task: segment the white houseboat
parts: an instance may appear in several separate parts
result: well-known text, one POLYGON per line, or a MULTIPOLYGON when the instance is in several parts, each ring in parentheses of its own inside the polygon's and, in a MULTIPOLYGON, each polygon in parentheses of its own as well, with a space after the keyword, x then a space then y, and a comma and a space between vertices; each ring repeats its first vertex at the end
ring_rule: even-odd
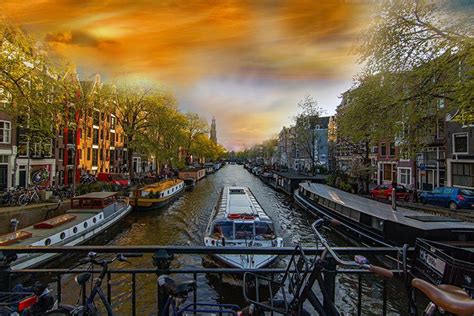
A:
MULTIPOLYGON (((218 204, 215 208, 208 226, 204 240, 205 246, 212 247, 283 247, 283 239, 276 236, 273 222, 270 218, 264 211, 251 192, 247 187, 232 186, 228 186, 223 188, 218 204)), ((272 262, 278 256, 274 255, 264 255, 226 254, 224 255, 215 255, 215 257, 232 267, 250 269, 257 269, 265 266, 272 262)))
MULTIPOLYGON (((8 234, 0 236, 0 246, 72 246, 81 244, 97 236, 113 225, 117 223, 127 215, 131 210, 127 197, 123 199, 117 197, 117 193, 113 192, 95 192, 75 197, 71 199, 71 209, 64 214, 24 228, 8 234)), ((59 254, 45 254, 31 253, 29 254, 19 254, 17 259, 12 264, 12 269, 23 269, 38 266, 46 263, 59 254)))

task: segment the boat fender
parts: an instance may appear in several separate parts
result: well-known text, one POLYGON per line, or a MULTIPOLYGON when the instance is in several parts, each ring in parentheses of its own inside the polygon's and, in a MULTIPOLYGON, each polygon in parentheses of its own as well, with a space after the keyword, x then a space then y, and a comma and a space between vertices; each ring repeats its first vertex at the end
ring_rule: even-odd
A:
POLYGON ((242 216, 239 214, 229 214, 228 217, 230 219, 238 219, 242 216))

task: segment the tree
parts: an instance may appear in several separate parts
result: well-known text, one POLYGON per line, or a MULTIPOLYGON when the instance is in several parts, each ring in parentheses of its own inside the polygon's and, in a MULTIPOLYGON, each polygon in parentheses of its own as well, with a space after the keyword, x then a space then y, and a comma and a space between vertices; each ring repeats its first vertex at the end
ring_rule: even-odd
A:
POLYGON ((164 94, 161 104, 157 105, 154 111, 148 116, 149 120, 153 123, 151 127, 147 129, 146 134, 144 134, 145 140, 148 145, 150 151, 155 158, 157 167, 160 162, 164 162, 173 167, 173 161, 178 162, 179 147, 184 143, 185 137, 184 129, 185 130, 187 121, 185 116, 179 112, 176 106, 176 102, 173 96, 169 94, 164 94))
POLYGON ((387 76, 378 75, 376 76, 367 76, 363 78, 359 78, 357 85, 343 95, 343 100, 337 111, 337 135, 338 143, 349 148, 352 153, 358 158, 354 161, 351 167, 351 174, 362 182, 364 191, 368 193, 368 188, 372 171, 370 157, 370 146, 375 145, 382 141, 389 141, 395 137, 396 133, 394 122, 400 121, 399 113, 396 109, 392 95, 386 93, 384 85, 384 80, 387 76))
POLYGON ((318 141, 318 136, 316 132, 316 128, 320 123, 320 117, 322 113, 322 109, 318 105, 316 100, 310 95, 306 95, 298 104, 301 112, 294 117, 296 142, 297 148, 302 150, 310 160, 311 166, 311 172, 314 172, 318 161, 317 145, 318 141))
MULTIPOLYGON (((473 95, 474 57, 473 21, 469 11, 465 12, 453 9, 453 3, 446 1, 431 1, 419 0, 415 1, 391 0, 379 1, 377 14, 366 34, 364 34, 360 51, 361 59, 366 65, 366 72, 370 74, 393 73, 401 76, 391 76, 392 84, 386 81, 385 87, 389 90, 392 85, 398 86, 403 85, 404 89, 399 94, 399 99, 416 105, 437 103, 439 99, 448 99, 445 110, 448 111, 454 108, 460 110, 459 119, 466 123, 474 121, 473 95)), ((404 107, 399 107, 399 111, 403 111, 404 107)))
POLYGON ((184 148, 186 159, 192 153, 191 149, 195 141, 201 136, 208 133, 208 125, 206 121, 199 117, 199 115, 194 113, 187 113, 185 114, 187 121, 185 131, 185 137, 184 148))
POLYGON ((128 145, 127 149, 128 153, 128 169, 130 173, 130 177, 133 177, 133 154, 146 149, 142 141, 148 129, 153 127, 154 123, 152 118, 155 117, 154 112, 158 110, 163 101, 163 97, 160 91, 154 86, 149 84, 138 82, 121 81, 116 83, 115 90, 112 95, 112 100, 118 124, 122 127, 126 136, 128 145))

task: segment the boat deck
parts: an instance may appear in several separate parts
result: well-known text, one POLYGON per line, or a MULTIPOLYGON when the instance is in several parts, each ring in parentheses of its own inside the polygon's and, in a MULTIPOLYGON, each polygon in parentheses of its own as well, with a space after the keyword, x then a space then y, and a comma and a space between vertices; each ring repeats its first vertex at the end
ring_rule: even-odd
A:
POLYGON ((60 232, 68 229, 75 226, 80 223, 92 217, 96 214, 101 212, 103 210, 95 209, 89 210, 80 210, 80 212, 68 211, 67 213, 75 216, 76 218, 73 220, 52 228, 44 229, 40 228, 36 228, 32 225, 24 228, 20 230, 32 233, 32 237, 24 239, 15 243, 14 246, 26 246, 46 238, 60 232))
POLYGON ((155 183, 150 185, 148 185, 141 190, 148 191, 152 191, 156 192, 161 191, 159 192, 164 191, 184 181, 179 179, 178 179, 174 179, 172 180, 168 180, 160 182, 155 183))
POLYGON ((451 218, 433 215, 400 207, 395 210, 392 209, 391 205, 355 195, 326 185, 314 183, 302 183, 301 186, 305 189, 317 195, 341 205, 378 218, 389 221, 396 222, 425 230, 448 229, 463 229, 474 230, 474 224, 451 218))

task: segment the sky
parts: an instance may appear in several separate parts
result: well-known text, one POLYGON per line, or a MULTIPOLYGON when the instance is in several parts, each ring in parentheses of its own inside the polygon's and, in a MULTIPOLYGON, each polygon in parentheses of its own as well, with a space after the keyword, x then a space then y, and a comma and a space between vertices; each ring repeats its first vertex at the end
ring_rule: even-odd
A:
POLYGON ((307 94, 314 96, 327 115, 334 114, 341 93, 350 88, 354 76, 360 68, 353 52, 361 31, 370 19, 370 2, 358 0, 308 0, 292 1, 266 0, 262 1, 230 0, 215 1, 209 0, 132 0, 2 0, 2 14, 10 21, 21 26, 34 37, 44 42, 53 55, 75 63, 83 80, 99 73, 105 81, 130 76, 156 80, 174 92, 182 110, 196 112, 210 123, 212 117, 216 117, 218 142, 230 150, 239 150, 276 135, 284 125, 288 126, 298 110, 297 103, 307 94))

